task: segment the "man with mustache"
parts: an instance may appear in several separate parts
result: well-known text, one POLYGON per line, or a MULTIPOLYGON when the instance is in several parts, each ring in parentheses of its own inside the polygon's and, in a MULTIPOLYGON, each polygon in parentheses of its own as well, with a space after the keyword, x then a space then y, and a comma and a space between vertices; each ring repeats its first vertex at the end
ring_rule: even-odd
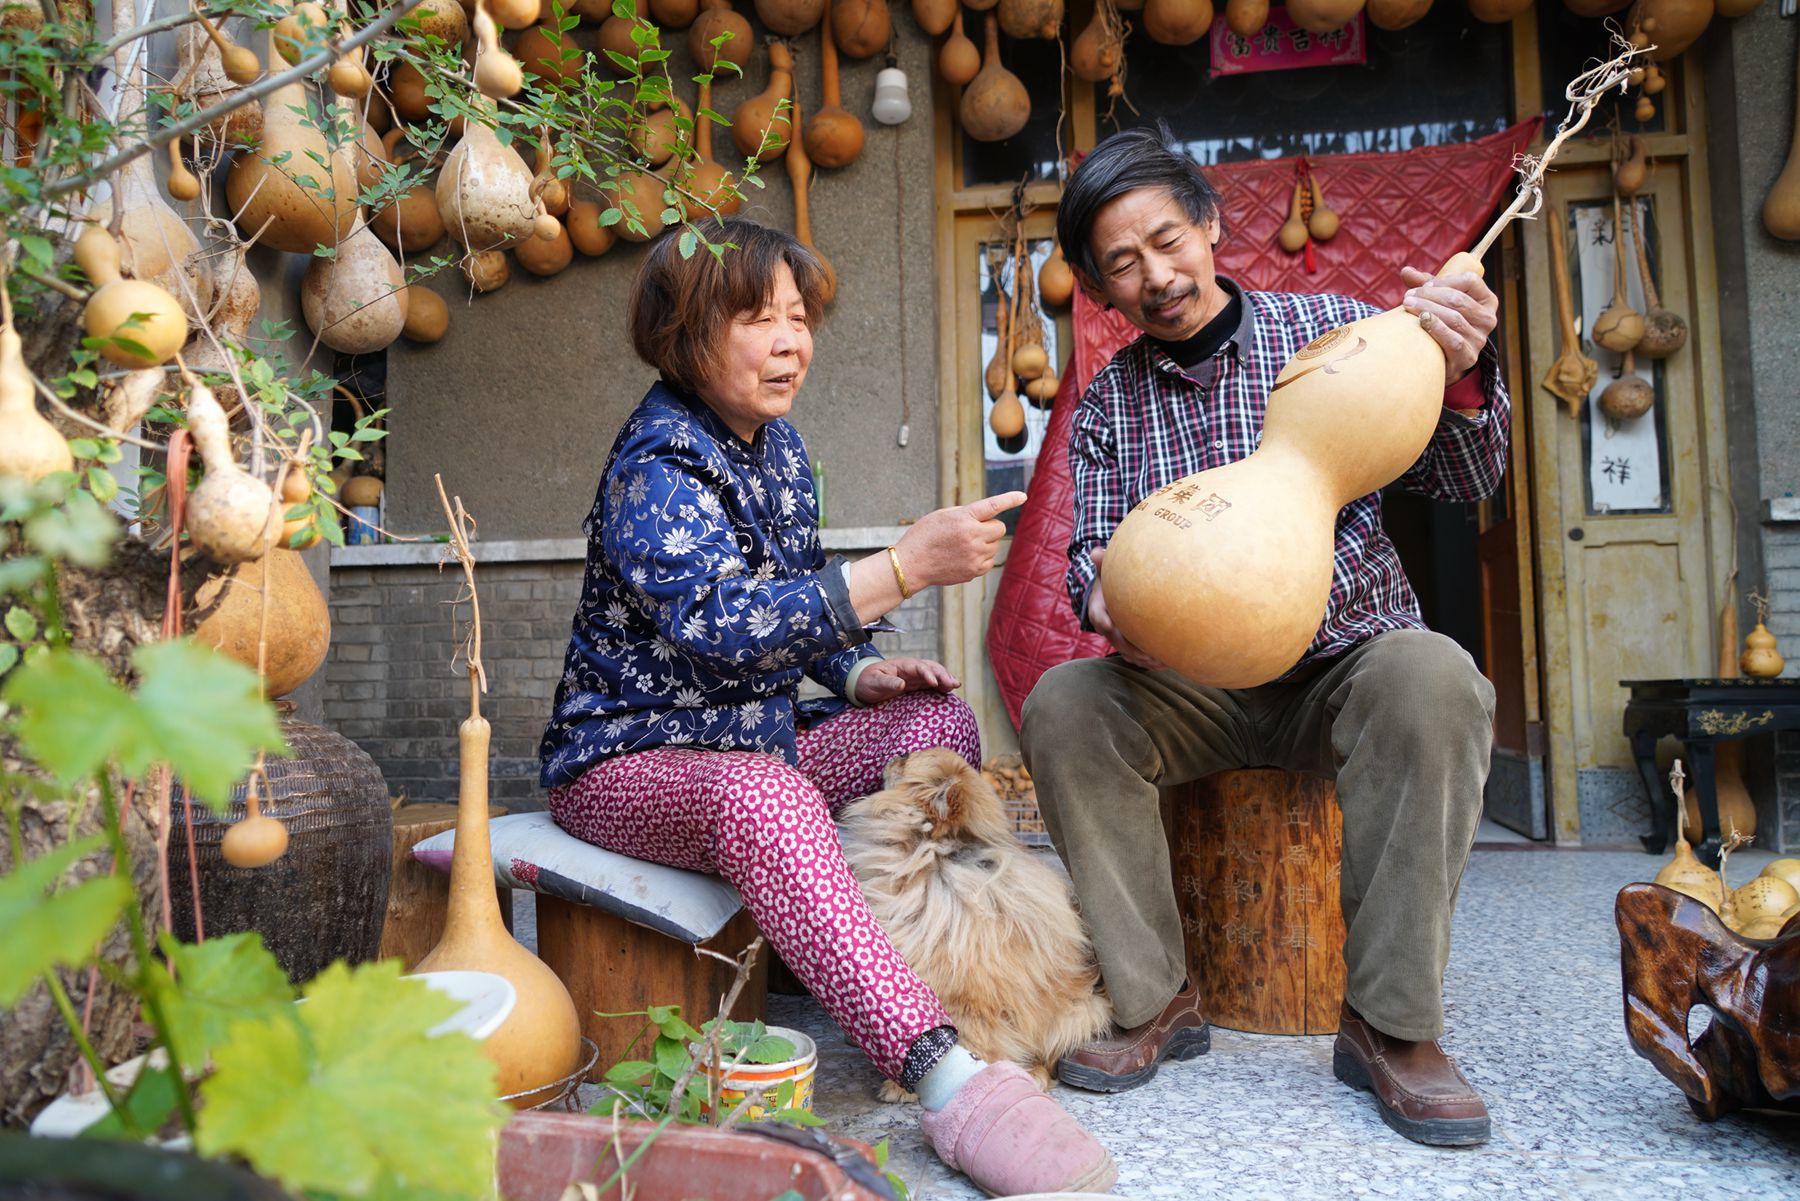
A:
MULTIPOLYGON (((1492 740, 1493 688, 1457 643, 1426 628, 1394 547, 1382 527, 1379 492, 1345 505, 1336 519, 1333 587, 1325 618, 1301 661, 1280 679, 1248 690, 1204 687, 1157 662, 1112 624, 1098 570, 1115 526, 1148 493, 1185 475, 1247 457, 1257 446, 1275 375, 1295 352, 1328 330, 1379 311, 1347 296, 1248 292, 1214 271, 1213 248, 1221 236, 1219 196, 1194 163, 1168 145, 1168 132, 1136 129, 1103 140, 1071 176, 1058 212, 1057 236, 1083 290, 1143 331, 1094 377, 1074 418, 1069 449, 1076 500, 1067 587, 1083 626, 1108 638, 1117 654, 1063 664, 1044 675, 1024 707, 1021 742, 1047 825, 1078 891, 1120 1029, 1064 1057, 1063 1082, 1104 1092, 1142 1085, 1165 1059, 1191 1059, 1210 1048, 1210 1030, 1188 975, 1157 790, 1234 767, 1271 765, 1335 780, 1344 824, 1341 886, 1348 982, 1333 1062, 1338 1079, 1371 1093, 1384 1121, 1407 1138, 1434 1145, 1476 1145, 1490 1136, 1485 1104, 1437 1041, 1443 1030, 1442 984, 1456 894, 1478 823, 1492 740)), ((1498 320, 1496 295, 1473 273, 1438 278, 1403 268, 1404 304, 1446 353, 1444 408, 1429 447, 1397 484, 1440 500, 1473 501, 1492 494, 1507 464, 1509 403, 1490 336, 1498 320)))

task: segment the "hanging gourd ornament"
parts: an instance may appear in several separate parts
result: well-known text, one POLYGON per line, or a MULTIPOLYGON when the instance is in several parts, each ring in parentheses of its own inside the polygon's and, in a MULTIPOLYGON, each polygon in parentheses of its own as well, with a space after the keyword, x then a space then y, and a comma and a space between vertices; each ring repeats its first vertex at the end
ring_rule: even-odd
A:
POLYGON ((1033 38, 1052 39, 1057 36, 1063 21, 1064 9, 1063 0, 998 0, 996 11, 1001 28, 1010 37, 1017 39, 1029 39, 1033 38))
POLYGON ((486 0, 479 0, 473 23, 477 44, 476 58, 473 78, 480 93, 491 100, 506 99, 517 93, 524 85, 523 69, 515 58, 499 45, 495 21, 485 9, 486 0))
POLYGON ((941 47, 938 59, 939 74, 946 82, 958 87, 966 86, 975 78, 981 69, 981 56, 979 48, 964 33, 962 7, 958 5, 953 17, 952 31, 941 47))
POLYGON ((1303 216, 1303 181, 1296 180, 1291 199, 1289 215, 1277 232, 1278 243, 1284 251, 1291 254, 1298 253, 1305 247, 1308 236, 1308 228, 1303 216))
POLYGON ((891 15, 886 0, 830 0, 830 32, 837 48, 847 57, 858 60, 869 58, 886 48, 892 39, 891 15))
POLYGON ((227 78, 232 82, 241 85, 249 85, 262 76, 262 66, 255 53, 235 43, 228 37, 203 13, 196 12, 197 16, 207 35, 218 49, 222 66, 227 78))
MULTIPOLYGON (((369 228, 389 247, 411 254, 424 252, 441 240, 445 233, 432 182, 422 181, 412 185, 405 193, 373 212, 368 221, 369 228)), ((392 161, 401 162, 417 157, 417 151, 405 142, 405 128, 397 127, 383 139, 384 154, 392 161)))
POLYGON ((369 354, 386 348, 399 337, 407 314, 403 271, 391 251, 360 220, 349 237, 338 246, 335 256, 312 258, 302 279, 301 302, 304 319, 323 344, 344 354, 369 354))
POLYGON ((1316 172, 1309 170, 1308 175, 1312 200, 1311 211, 1307 218, 1307 229, 1312 239, 1317 242, 1325 242, 1333 238, 1340 228, 1341 219, 1335 211, 1326 206, 1316 172))
POLYGON ((199 180, 186 165, 181 154, 181 141, 178 137, 167 144, 169 168, 166 186, 171 197, 184 203, 195 200, 200 196, 201 188, 199 180))
POLYGON ((955 10, 959 7, 958 0, 912 0, 912 13, 921 31, 929 37, 941 36, 950 28, 955 10))
POLYGON ((781 103, 789 100, 793 91, 793 59, 786 42, 771 40, 768 44, 770 71, 768 82, 764 90, 740 104, 733 114, 730 127, 733 144, 746 158, 754 157, 760 162, 768 162, 779 157, 787 150, 793 113, 781 103))
POLYGON ((1757 609, 1756 627, 1745 637, 1743 654, 1740 659, 1740 666, 1745 675, 1760 678, 1772 678, 1780 675, 1785 666, 1785 659, 1779 652, 1776 638, 1766 627, 1769 606, 1767 598, 1760 593, 1752 592, 1749 598, 1757 609))
MULTIPOLYGON (((1725 900, 1725 892, 1722 878, 1699 861, 1693 854, 1691 846, 1685 836, 1685 815, 1678 811, 1676 847, 1670 862, 1664 865, 1653 878, 1653 882, 1699 901, 1715 912, 1719 912, 1725 900)), ((1670 786, 1674 796, 1682 797, 1685 774, 1678 758, 1672 766, 1669 777, 1670 786)))
POLYGON ((347 155, 327 143, 324 133, 312 125, 307 87, 297 80, 274 91, 264 102, 262 139, 257 149, 238 153, 227 177, 226 194, 234 220, 246 238, 260 236, 261 244, 290 253, 310 254, 317 245, 335 246, 349 235, 358 214, 356 175, 347 155))
MULTIPOLYGON (((1093 16, 1074 41, 1069 53, 1071 71, 1077 78, 1093 83, 1106 82, 1116 73, 1123 56, 1123 43, 1117 24, 1116 10, 1110 14, 1104 4, 1096 4, 1093 16)), ((1250 0, 1262 5, 1266 17, 1266 0, 1250 0)))
POLYGON ((104 228, 90 224, 77 242, 74 258, 96 287, 87 301, 83 317, 88 337, 106 340, 99 352, 112 362, 130 368, 147 368, 168 362, 186 341, 190 325, 181 307, 166 290, 148 282, 121 278, 119 244, 104 228))
POLYGON ((286 827, 278 820, 261 812, 253 775, 246 792, 246 816, 230 826, 220 840, 220 854, 231 866, 247 869, 261 868, 281 857, 288 847, 289 837, 286 827))
POLYGON ((51 423, 37 411, 32 378, 24 360, 21 337, 10 322, 0 329, 0 478, 20 478, 33 484, 51 473, 73 471, 73 458, 67 442, 51 423))
POLYGON ((1610 302, 1595 320, 1591 335, 1596 344, 1620 354, 1634 348, 1643 337, 1644 319, 1629 303, 1626 296, 1625 262, 1622 242, 1623 228, 1620 204, 1614 195, 1614 231, 1615 264, 1614 287, 1610 302))
POLYGON ((832 169, 845 167, 860 155, 865 139, 865 132, 860 120, 842 107, 837 48, 831 29, 837 14, 829 6, 824 13, 821 30, 822 105, 802 129, 806 150, 814 165, 832 169))
POLYGON ((1648 262, 1643 220, 1633 221, 1633 234, 1636 256, 1646 304, 1643 336, 1635 349, 1636 353, 1650 359, 1663 359, 1675 354, 1686 344, 1689 326, 1680 314, 1663 307, 1648 262))
POLYGON ((1030 116, 1030 98, 1022 82, 1000 62, 997 18, 991 12, 985 16, 986 53, 982 69, 964 91, 960 102, 959 117, 964 134, 978 141, 997 142, 1010 138, 1023 129, 1030 116))
MULTIPOLYGON (((1190 44, 1205 34, 1212 24, 1214 12, 1211 0, 1145 0, 1143 7, 1143 23, 1145 31, 1152 40, 1165 45, 1182 46, 1190 44)), ((1294 14, 1293 6, 1289 5, 1290 14, 1294 14)), ((1297 13, 1294 20, 1299 23, 1297 13)))
POLYGON ((280 545, 291 550, 305 550, 316 544, 324 536, 314 513, 309 507, 296 516, 287 515, 295 508, 306 504, 312 497, 313 489, 302 467, 297 463, 289 463, 284 470, 279 487, 279 494, 281 498, 283 522, 279 537, 280 545))
POLYGON ((1564 402, 1572 416, 1578 415, 1592 392, 1598 377, 1598 363, 1582 351, 1580 335, 1576 325, 1564 232, 1565 218, 1561 212, 1553 209, 1546 221, 1549 239, 1551 277, 1555 294, 1562 342, 1561 352, 1546 373, 1541 385, 1564 402))
POLYGON ((440 170, 436 184, 436 201, 447 231, 472 252, 501 247, 533 234, 537 207, 531 196, 532 173, 514 146, 502 144, 493 130, 480 120, 470 120, 464 134, 440 170))
POLYGON ((1059 309, 1068 305, 1072 299, 1075 286, 1074 275, 1063 254, 1060 244, 1054 244, 1051 253, 1038 272, 1038 294, 1043 303, 1051 308, 1059 309))
POLYGON ((205 476, 188 500, 186 528, 195 545, 217 563, 231 565, 260 558, 280 535, 281 511, 268 484, 241 469, 232 450, 227 417, 208 386, 191 379, 187 401, 187 425, 205 466, 205 476))

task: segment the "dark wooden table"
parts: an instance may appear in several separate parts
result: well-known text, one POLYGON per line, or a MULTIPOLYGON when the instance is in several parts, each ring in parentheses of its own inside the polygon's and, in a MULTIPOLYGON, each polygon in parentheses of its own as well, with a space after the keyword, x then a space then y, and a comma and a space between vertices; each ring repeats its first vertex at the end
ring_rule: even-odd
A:
POLYGON ((1717 865, 1720 836, 1714 769, 1714 750, 1717 743, 1775 731, 1800 729, 1800 679, 1785 678, 1767 679, 1721 679, 1623 680, 1631 695, 1624 710, 1623 733, 1630 739, 1638 770, 1646 788, 1654 824, 1653 833, 1641 837, 1647 852, 1659 855, 1669 843, 1680 798, 1673 797, 1655 762, 1655 745, 1660 736, 1673 735, 1687 744, 1688 773, 1696 788, 1703 829, 1695 854, 1711 867, 1717 865))

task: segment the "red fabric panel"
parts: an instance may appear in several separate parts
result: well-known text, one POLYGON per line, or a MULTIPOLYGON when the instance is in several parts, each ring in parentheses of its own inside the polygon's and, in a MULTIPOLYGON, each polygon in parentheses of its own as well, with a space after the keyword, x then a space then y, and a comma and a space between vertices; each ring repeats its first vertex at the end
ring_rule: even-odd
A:
MULTIPOLYGON (((1473 142, 1394 153, 1372 153, 1311 159, 1326 201, 1342 218, 1337 237, 1316 247, 1317 274, 1306 273, 1302 256, 1282 252, 1274 236, 1288 214, 1295 177, 1295 159, 1280 159, 1218 165, 1206 171, 1223 196, 1225 233, 1216 253, 1218 269, 1250 290, 1345 294, 1378 304, 1393 303, 1403 289, 1398 269, 1405 264, 1431 271, 1478 239, 1514 180, 1512 161, 1536 137, 1541 121, 1534 119, 1473 142)), ((1074 304, 1074 354, 1064 373, 990 616, 986 646, 1002 696, 1016 727, 1025 697, 1045 670, 1066 660, 1107 653, 1105 640, 1079 630, 1063 584, 1072 524, 1072 491, 1066 448, 1073 411, 1089 380, 1138 333, 1120 315, 1089 303, 1078 288, 1074 304)))

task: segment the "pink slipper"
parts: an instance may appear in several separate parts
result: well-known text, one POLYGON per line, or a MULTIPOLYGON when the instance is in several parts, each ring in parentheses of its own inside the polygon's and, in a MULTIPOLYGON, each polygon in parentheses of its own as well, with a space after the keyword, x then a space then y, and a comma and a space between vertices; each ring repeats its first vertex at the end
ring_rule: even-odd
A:
POLYGON ((992 1196, 1063 1192, 1105 1193, 1116 1181, 1118 1172, 1108 1151, 1040 1088, 1028 1073, 1009 1061, 989 1065, 960 1088, 943 1111, 923 1113, 921 1127, 940 1158, 992 1196))

